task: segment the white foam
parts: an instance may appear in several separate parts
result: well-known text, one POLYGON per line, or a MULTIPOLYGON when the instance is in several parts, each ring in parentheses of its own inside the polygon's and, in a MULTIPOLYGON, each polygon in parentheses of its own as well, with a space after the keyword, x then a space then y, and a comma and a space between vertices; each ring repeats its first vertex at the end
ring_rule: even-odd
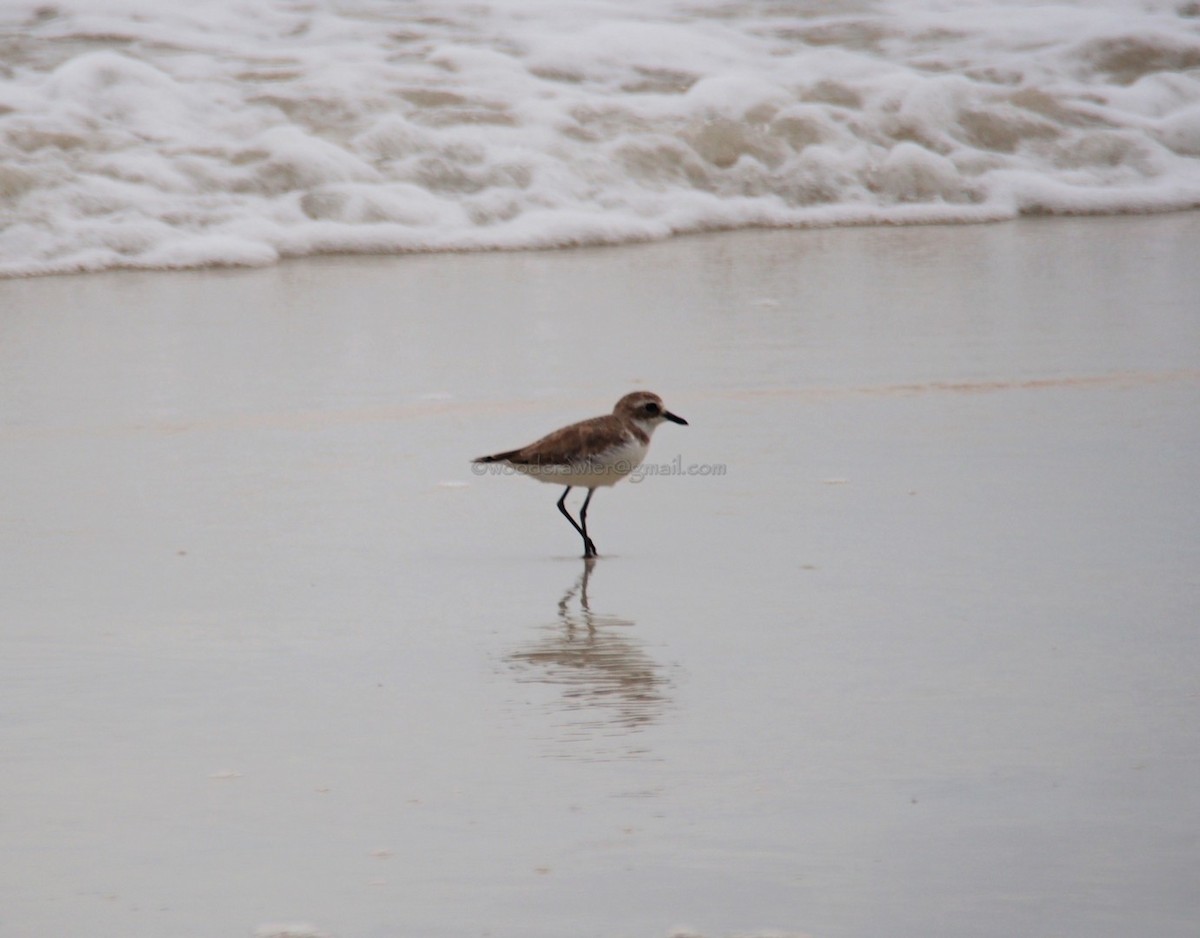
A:
POLYGON ((1033 213, 1159 212, 1200 206, 1200 16, 1169 0, 1081 0, 1045 5, 1035 0, 890 0, 853 6, 786 4, 734 7, 712 0, 510 0, 504 3, 360 1, 334 5, 194 0, 185 5, 138 0, 9 0, 0 17, 0 276, 123 267, 258 265, 317 252, 394 252, 544 247, 636 241, 717 228, 982 221, 1033 213))

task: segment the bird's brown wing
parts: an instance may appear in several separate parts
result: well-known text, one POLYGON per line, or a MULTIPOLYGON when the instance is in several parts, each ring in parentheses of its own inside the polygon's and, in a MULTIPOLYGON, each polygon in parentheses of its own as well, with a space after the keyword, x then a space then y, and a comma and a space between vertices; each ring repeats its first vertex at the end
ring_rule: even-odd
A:
POLYGON ((619 431, 619 425, 614 426, 612 417, 608 415, 589 419, 561 428, 522 448, 479 458, 475 462, 491 462, 506 461, 515 465, 536 466, 565 465, 589 458, 611 448, 614 432, 619 431))

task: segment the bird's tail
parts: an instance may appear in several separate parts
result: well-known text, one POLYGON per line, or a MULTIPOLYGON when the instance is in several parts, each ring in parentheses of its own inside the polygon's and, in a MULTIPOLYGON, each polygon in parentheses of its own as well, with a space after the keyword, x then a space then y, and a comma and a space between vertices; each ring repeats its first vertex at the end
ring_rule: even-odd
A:
POLYGON ((479 457, 472 460, 473 463, 481 464, 505 461, 516 455, 518 451, 514 450, 509 452, 489 455, 479 457))

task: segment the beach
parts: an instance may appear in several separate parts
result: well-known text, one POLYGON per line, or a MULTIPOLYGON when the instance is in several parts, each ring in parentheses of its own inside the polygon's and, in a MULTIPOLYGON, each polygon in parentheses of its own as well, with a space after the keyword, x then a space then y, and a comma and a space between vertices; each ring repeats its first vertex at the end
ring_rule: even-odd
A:
POLYGON ((994 224, 712 233, 657 243, 558 251, 308 258, 252 270, 124 271, 0 281, 0 699, 0 936, 173 936, 675 936, 1192 936, 1199 913, 1200 756, 1197 610, 1200 606, 1200 213, 1022 220, 994 224), (548 485, 472 470, 472 457, 521 445, 564 423, 603 413, 631 389, 650 388, 690 424, 656 431, 646 476, 596 493, 587 519, 601 557, 588 567, 548 485))

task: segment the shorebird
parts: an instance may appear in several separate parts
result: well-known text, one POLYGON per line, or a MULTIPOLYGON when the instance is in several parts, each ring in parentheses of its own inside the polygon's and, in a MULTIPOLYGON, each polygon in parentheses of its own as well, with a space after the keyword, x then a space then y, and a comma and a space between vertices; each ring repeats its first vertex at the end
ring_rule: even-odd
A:
POLYGON ((665 421, 687 426, 687 421, 665 409, 659 395, 646 391, 637 391, 626 395, 617 402, 611 414, 592 418, 563 427, 524 447, 475 459, 474 463, 504 463, 518 472, 547 483, 565 485, 565 489, 557 504, 559 510, 581 536, 584 544, 584 559, 597 556, 596 546, 587 533, 586 517, 589 503, 597 487, 614 485, 634 471, 645 458, 654 428, 665 421), (587 493, 576 522, 566 508, 565 500, 572 487, 587 487, 587 493))

